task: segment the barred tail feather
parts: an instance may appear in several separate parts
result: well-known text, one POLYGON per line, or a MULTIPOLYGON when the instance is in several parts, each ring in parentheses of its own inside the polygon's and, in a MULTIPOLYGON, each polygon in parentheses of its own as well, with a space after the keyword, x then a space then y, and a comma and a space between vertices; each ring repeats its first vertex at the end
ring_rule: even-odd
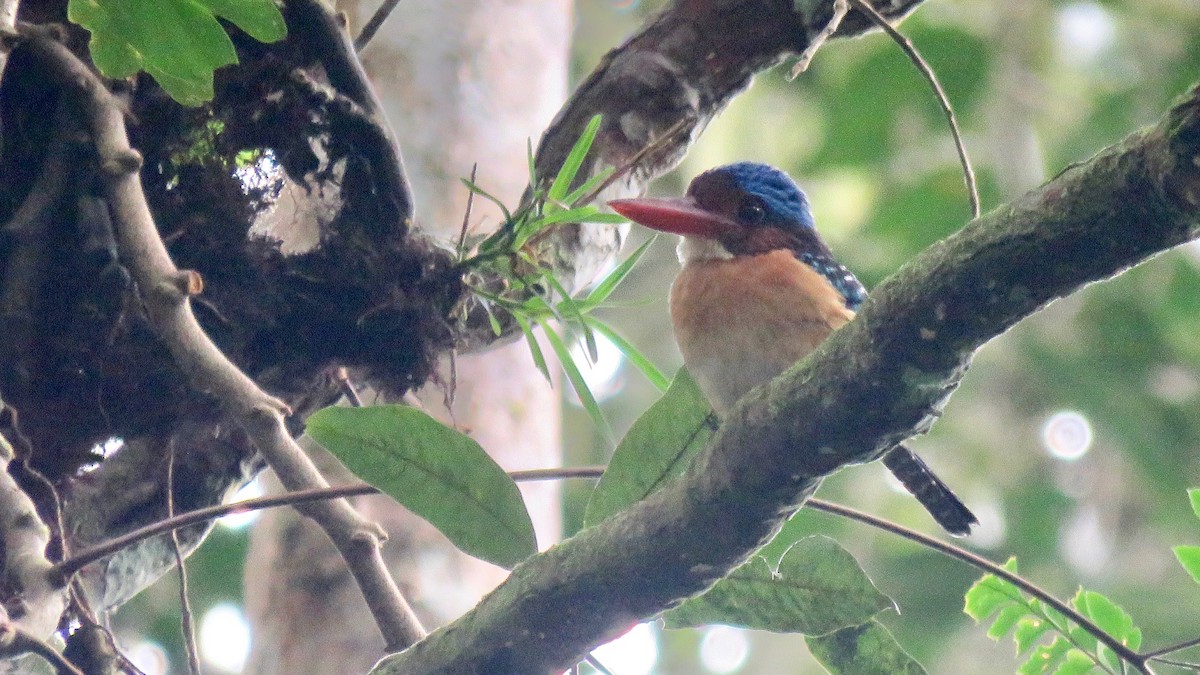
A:
POLYGON ((922 505, 942 528, 953 536, 964 536, 970 533, 971 526, 979 523, 974 515, 941 479, 937 477, 924 461, 905 446, 898 445, 883 456, 883 463, 901 483, 922 505))

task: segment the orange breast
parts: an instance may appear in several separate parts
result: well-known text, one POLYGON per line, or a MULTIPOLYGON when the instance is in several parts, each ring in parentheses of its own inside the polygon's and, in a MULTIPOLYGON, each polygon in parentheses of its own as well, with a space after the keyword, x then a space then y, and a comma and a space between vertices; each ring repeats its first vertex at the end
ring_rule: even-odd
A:
POLYGON ((817 347, 832 331, 848 322, 855 314, 846 307, 843 298, 823 276, 795 258, 791 252, 781 250, 757 256, 746 256, 725 260, 694 261, 686 265, 672 287, 670 306, 676 335, 687 366, 718 413, 724 412, 743 394, 777 375, 817 347))

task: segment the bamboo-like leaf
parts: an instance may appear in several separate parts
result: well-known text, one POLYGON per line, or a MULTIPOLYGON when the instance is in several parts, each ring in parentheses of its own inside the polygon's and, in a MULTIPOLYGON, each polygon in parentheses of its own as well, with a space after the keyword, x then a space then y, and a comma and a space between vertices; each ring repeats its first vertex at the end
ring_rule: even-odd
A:
POLYGON ((656 239, 657 235, 642 244, 598 283, 581 303, 585 312, 601 305, 624 280, 635 267, 656 239))
POLYGON ((604 322, 592 316, 585 316, 585 322, 587 326, 607 338, 660 392, 665 392, 671 383, 670 379, 656 367, 652 361, 644 355, 640 351, 604 322))
POLYGON ((587 323, 583 314, 577 304, 553 274, 547 273, 542 276, 559 295, 561 300, 554 305, 558 311, 559 315, 575 322, 579 327, 583 334, 585 349, 590 363, 594 365, 599 360, 598 346, 591 328, 587 323))
POLYGON ((498 207, 504 215, 506 223, 513 223, 513 218, 512 214, 501 200, 480 187, 475 183, 465 178, 460 178, 460 181, 472 192, 488 200, 498 207))
POLYGON ((547 381, 552 383, 552 379, 544 355, 528 320, 518 313, 514 313, 513 315, 525 338, 529 347, 535 365, 543 375, 547 381))
POLYGON ((306 432, 331 452, 358 477, 371 484, 435 526, 463 551, 509 569, 537 551, 532 524, 515 483, 474 440, 444 425, 418 410, 407 406, 374 406, 359 408, 329 407, 310 416, 306 432))
POLYGON ((563 201, 569 190, 592 145, 601 124, 602 119, 600 115, 595 115, 591 119, 583 132, 570 151, 547 193, 547 199, 552 202, 563 201))
POLYGON ((561 364, 566 375, 585 410, 592 419, 597 428, 601 430, 607 440, 612 442, 614 435, 586 381, 561 337, 553 329, 547 320, 539 319, 538 321, 561 364))
POLYGON ((584 205, 575 203, 593 191, 599 185, 610 177, 615 171, 614 167, 608 166, 599 171, 564 198, 562 201, 570 207, 580 206, 584 205))

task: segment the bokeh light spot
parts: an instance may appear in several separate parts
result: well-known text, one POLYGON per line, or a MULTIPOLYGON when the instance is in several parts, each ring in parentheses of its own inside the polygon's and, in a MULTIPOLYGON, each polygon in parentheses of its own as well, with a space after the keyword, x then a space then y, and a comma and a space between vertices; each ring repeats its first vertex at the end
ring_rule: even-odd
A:
POLYGON ((250 627, 240 608, 232 603, 223 603, 214 606, 205 613, 200 624, 199 641, 199 650, 205 663, 215 670, 225 673, 241 673, 249 653, 250 645, 250 627))
POLYGON ((592 655, 606 667, 612 671, 621 675, 649 675, 657 662, 659 653, 657 630, 651 624, 643 623, 637 625, 620 637, 593 650, 592 655))
POLYGON ((699 647, 699 658, 706 671, 719 675, 738 672, 746 663, 750 646, 747 634, 744 629, 720 625, 706 628, 699 647))
POLYGON ((125 654, 134 665, 146 675, 164 675, 168 672, 169 660, 163 647, 157 643, 149 641, 140 641, 125 650, 125 654))
MULTIPOLYGON (((602 402, 613 397, 623 389, 624 382, 621 376, 624 357, 616 345, 599 333, 595 333, 596 349, 596 359, 593 363, 582 341, 576 341, 570 348, 571 356, 596 400, 602 402)), ((578 399, 571 396, 570 401, 578 405, 578 399)))
POLYGON ((1066 461, 1077 460, 1089 451, 1093 440, 1093 431, 1089 420, 1081 413, 1074 411, 1060 411, 1050 416, 1044 426, 1042 435, 1044 447, 1051 456, 1066 461))
MULTIPOLYGON (((217 521, 221 526, 233 530, 243 529, 258 519, 261 511, 251 510, 249 511, 236 512, 218 519, 217 521)), ((239 501, 251 499, 263 496, 264 492, 261 481, 256 478, 241 488, 234 496, 234 501, 239 501)))
POLYGON ((1112 17, 1104 7, 1094 2, 1080 2, 1065 6, 1059 12, 1057 19, 1057 37, 1060 56, 1066 62, 1078 64, 1087 64, 1095 61, 1113 46, 1116 35, 1116 27, 1112 17))

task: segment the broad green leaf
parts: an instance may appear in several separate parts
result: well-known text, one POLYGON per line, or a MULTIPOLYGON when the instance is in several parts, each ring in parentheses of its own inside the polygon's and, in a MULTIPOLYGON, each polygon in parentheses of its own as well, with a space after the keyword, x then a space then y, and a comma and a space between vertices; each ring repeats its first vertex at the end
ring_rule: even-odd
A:
POLYGON ((595 115, 591 119, 565 159, 547 194, 548 202, 561 202, 567 194, 585 158, 588 153, 600 127, 602 119, 601 115, 595 115))
POLYGON ((584 318, 585 325, 607 338, 660 392, 665 392, 671 383, 670 379, 657 368, 654 363, 620 335, 612 328, 603 322, 591 316, 584 318))
POLYGON ((604 435, 606 439, 612 439, 614 435, 586 381, 561 337, 547 321, 539 318, 538 320, 568 379, 579 398, 582 405, 596 426, 604 435))
POLYGON ((1200 584, 1200 546, 1183 545, 1173 547, 1174 552, 1181 565, 1196 582, 1200 584))
POLYGON ((823 636, 806 638, 806 642, 813 656, 833 675, 925 675, 925 669, 902 648, 885 626, 873 620, 859 625, 845 628, 823 636))
POLYGON ((644 498, 670 479, 680 474, 699 450, 703 448, 712 433, 709 422, 710 408, 707 400, 685 369, 680 369, 666 393, 635 422, 617 447, 604 474, 593 491, 585 515, 585 525, 593 525, 644 498))
POLYGON ((213 70, 238 62, 232 42, 217 18, 228 20, 262 42, 281 40, 287 33, 282 14, 272 0, 69 0, 68 18, 91 32, 90 49, 94 63, 105 76, 117 78, 128 77, 144 69, 175 99, 185 105, 198 105, 213 98, 213 70))
POLYGON ((432 524, 466 553, 509 569, 537 551, 532 523, 515 483, 473 439, 438 422, 421 411, 405 406, 375 406, 360 408, 329 407, 309 417, 306 433, 336 456, 349 470, 432 524))
POLYGON ((798 542, 784 555, 776 571, 761 557, 755 556, 703 593, 662 614, 667 628, 674 629, 710 624, 726 624, 762 630, 820 635, 865 622, 879 612, 894 607, 892 600, 877 590, 853 556, 833 540, 822 535, 813 535, 798 542))
POLYGON ((1190 503, 1193 511, 1196 516, 1200 519, 1200 488, 1192 488, 1187 491, 1190 503))

